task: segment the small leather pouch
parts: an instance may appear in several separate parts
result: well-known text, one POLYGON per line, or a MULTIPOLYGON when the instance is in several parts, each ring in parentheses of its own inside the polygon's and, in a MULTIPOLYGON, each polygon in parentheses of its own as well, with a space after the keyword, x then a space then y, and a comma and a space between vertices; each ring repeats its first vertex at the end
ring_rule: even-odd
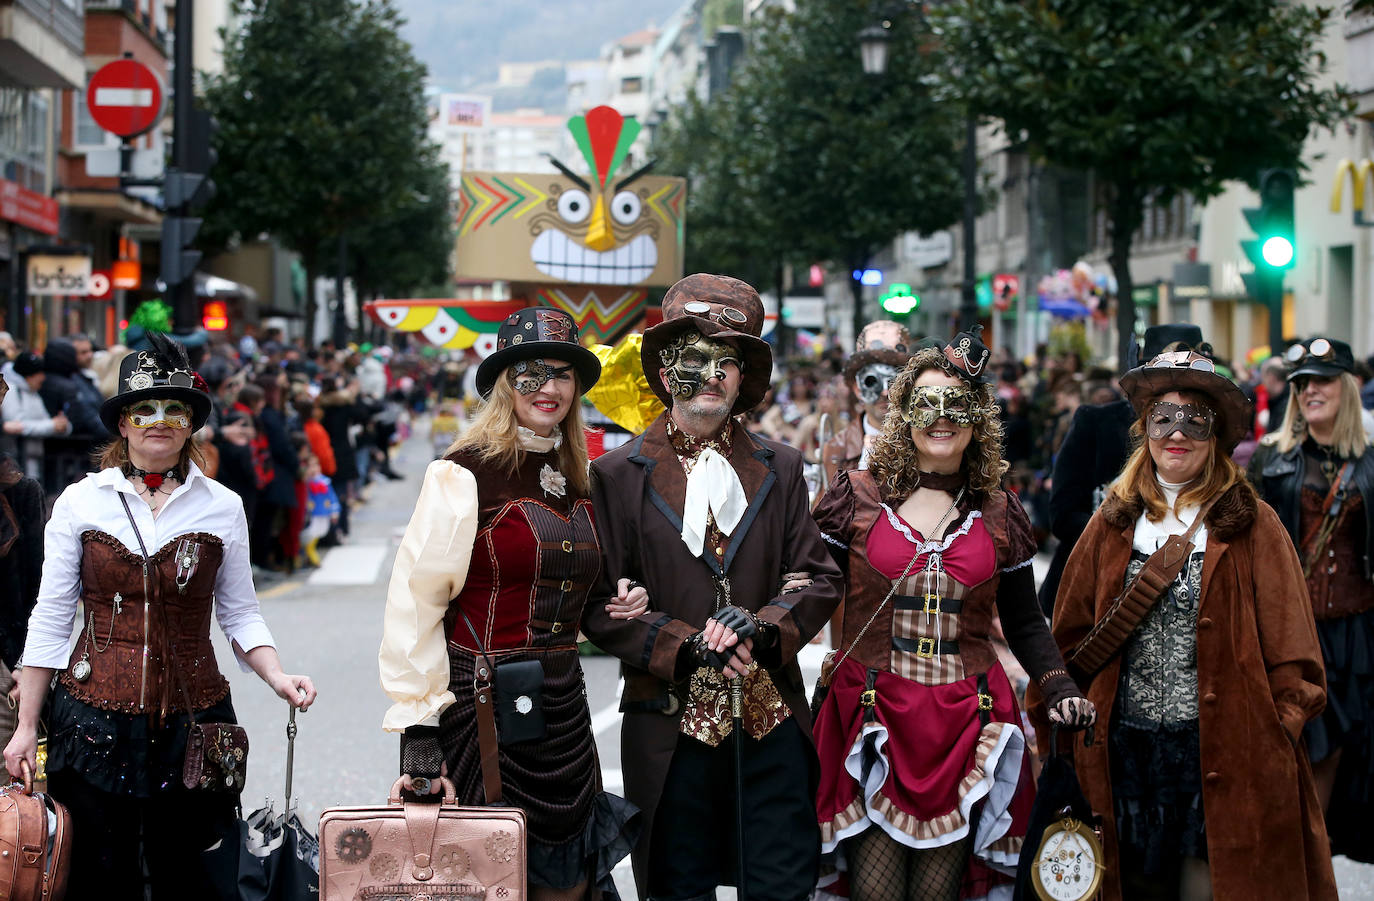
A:
POLYGON ((543 667, 539 659, 499 663, 495 668, 495 708, 497 712, 500 744, 511 744, 543 739, 546 729, 542 703, 543 667))
POLYGON ((229 792, 242 792, 246 779, 246 763, 249 746, 247 732, 242 726, 231 723, 194 723, 190 726, 182 777, 184 787, 190 790, 229 792))

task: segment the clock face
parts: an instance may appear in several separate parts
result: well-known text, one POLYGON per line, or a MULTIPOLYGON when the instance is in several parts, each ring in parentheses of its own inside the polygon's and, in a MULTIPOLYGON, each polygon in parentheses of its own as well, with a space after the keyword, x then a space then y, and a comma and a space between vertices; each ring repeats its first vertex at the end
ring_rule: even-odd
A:
POLYGON ((1036 857, 1035 886, 1040 897, 1046 901, 1076 901, 1093 896, 1099 887, 1101 872, 1099 868, 1100 852, 1095 836, 1082 824, 1074 824, 1076 828, 1065 828, 1066 824, 1062 822, 1049 827, 1036 857))

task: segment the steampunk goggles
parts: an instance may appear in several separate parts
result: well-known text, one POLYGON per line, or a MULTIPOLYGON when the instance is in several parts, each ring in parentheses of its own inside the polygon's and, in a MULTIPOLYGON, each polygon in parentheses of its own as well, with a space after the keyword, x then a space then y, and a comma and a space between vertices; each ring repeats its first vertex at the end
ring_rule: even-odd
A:
POLYGON ((179 400, 144 400, 125 408, 124 415, 128 424, 135 428, 146 429, 160 425, 175 429, 190 428, 192 420, 192 410, 188 404, 179 400))
POLYGON ((929 428, 941 418, 960 426, 970 426, 983 420, 984 416, 978 393, 972 389, 960 386, 930 385, 913 388, 902 412, 903 419, 910 425, 919 429, 929 428))
POLYGON ((1204 405, 1191 403, 1183 405, 1161 401, 1153 405, 1146 420, 1147 437, 1160 442, 1177 431, 1192 439, 1200 441, 1206 440, 1214 435, 1216 418, 1214 411, 1204 405))
POLYGON ((660 352, 660 358, 665 368, 669 391, 675 397, 690 398, 699 393, 711 379, 723 380, 726 376, 726 368, 732 366, 742 374, 744 366, 737 349, 730 343, 705 337, 695 331, 689 331, 671 343, 660 352))

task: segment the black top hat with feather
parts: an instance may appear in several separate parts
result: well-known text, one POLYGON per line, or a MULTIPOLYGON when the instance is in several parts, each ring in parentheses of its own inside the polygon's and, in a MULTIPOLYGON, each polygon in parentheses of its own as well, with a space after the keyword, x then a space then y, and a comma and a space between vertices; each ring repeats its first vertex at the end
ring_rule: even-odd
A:
POLYGON ((153 349, 132 352, 121 361, 117 393, 103 402, 100 411, 101 420, 112 434, 118 434, 118 423, 123 410, 143 400, 182 400, 192 408, 192 431, 197 430, 204 425, 211 411, 210 395, 196 386, 197 377, 183 346, 165 334, 150 331, 147 335, 153 349))

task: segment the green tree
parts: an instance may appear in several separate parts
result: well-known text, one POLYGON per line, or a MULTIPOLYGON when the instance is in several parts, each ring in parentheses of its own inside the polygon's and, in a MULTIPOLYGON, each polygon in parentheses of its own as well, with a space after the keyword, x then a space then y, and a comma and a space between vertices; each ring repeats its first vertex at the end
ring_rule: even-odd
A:
MULTIPOLYGON (((237 237, 271 233, 301 255, 308 277, 306 320, 308 340, 314 341, 315 281, 326 261, 333 261, 339 239, 365 228, 374 234, 415 207, 414 197, 428 192, 414 161, 425 153, 427 116, 423 94, 424 68, 398 33, 402 20, 389 0, 235 0, 234 9, 241 26, 225 35, 224 72, 208 80, 206 102, 221 124, 218 140, 219 161, 213 174, 219 189, 206 215, 207 241, 225 244, 237 237)), ((366 245, 353 247, 353 258, 367 260, 372 250, 366 245)))
POLYGON ((408 196, 402 198, 386 220, 366 220, 348 239, 349 247, 356 249, 352 269, 363 297, 408 297, 423 288, 427 296, 436 290, 443 290, 442 296, 449 296, 451 289, 451 265, 454 243, 453 222, 448 167, 439 157, 437 147, 429 146, 409 165, 414 171, 405 176, 413 186, 408 196))
POLYGON ((1012 138, 1024 138, 1033 152, 1051 163, 1093 173, 1110 223, 1110 262, 1118 283, 1118 359, 1124 367, 1134 330, 1135 316, 1129 258, 1147 198, 1162 203, 1182 191, 1204 200, 1219 194, 1228 180, 1255 183, 1260 168, 1301 166, 1301 146, 1313 127, 1332 127, 1349 107, 1343 92, 1317 84, 1327 61, 1316 45, 1331 20, 1331 11, 1278 0, 1161 0, 1146 4, 1132 0, 959 0, 939 10, 936 30, 950 59, 951 89, 980 113, 1000 119, 1012 138))
MULTIPOLYGON (((884 76, 868 76, 862 70, 857 33, 874 22, 871 5, 863 0, 798 0, 791 14, 774 11, 753 32, 748 56, 734 75, 729 92, 680 115, 692 137, 685 153, 696 162, 671 173, 693 172, 692 187, 700 196, 689 200, 688 237, 704 229, 717 232, 694 246, 717 248, 722 260, 731 252, 749 256, 762 246, 761 262, 777 271, 781 263, 831 261, 846 271, 864 267, 876 251, 905 231, 931 232, 946 226, 960 216, 962 196, 959 156, 963 116, 959 106, 940 102, 933 84, 939 60, 927 51, 893 52, 884 76)), ((930 43, 927 26, 913 8, 891 17, 894 47, 922 48, 930 43)), ((853 284, 856 327, 862 320, 859 284, 853 284)))

